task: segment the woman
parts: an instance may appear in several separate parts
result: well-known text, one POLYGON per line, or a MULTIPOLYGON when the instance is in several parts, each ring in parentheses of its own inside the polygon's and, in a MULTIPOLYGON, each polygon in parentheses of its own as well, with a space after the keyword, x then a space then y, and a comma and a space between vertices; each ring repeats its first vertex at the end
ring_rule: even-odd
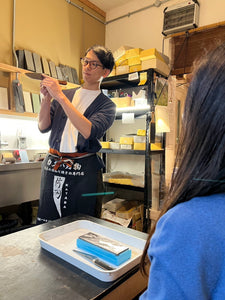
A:
POLYGON ((114 65, 114 59, 111 51, 99 45, 90 48, 86 51, 85 56, 81 61, 84 84, 81 88, 76 89, 62 90, 57 80, 49 77, 45 76, 41 83, 41 92, 44 96, 41 106, 39 117, 39 128, 42 133, 47 132, 51 130, 49 141, 50 150, 43 164, 42 170, 41 187, 39 207, 37 219, 38 224, 76 213, 82 213, 93 216, 99 217, 101 212, 101 199, 94 196, 85 198, 84 194, 96 193, 102 186, 102 178, 101 170, 103 167, 103 162, 97 154, 101 147, 99 140, 113 123, 115 116, 115 104, 106 96, 101 92, 100 87, 102 79, 108 76, 112 70, 114 65))
POLYGON ((158 222, 152 231, 146 244, 141 264, 142 271, 146 274, 146 261, 148 256, 150 261, 149 281, 147 290, 141 295, 140 299, 164 299, 194 300, 209 299, 225 299, 225 165, 225 44, 222 44, 204 59, 193 74, 192 80, 187 94, 183 118, 183 128, 175 164, 175 172, 172 177, 171 185, 167 199, 163 206, 158 222))

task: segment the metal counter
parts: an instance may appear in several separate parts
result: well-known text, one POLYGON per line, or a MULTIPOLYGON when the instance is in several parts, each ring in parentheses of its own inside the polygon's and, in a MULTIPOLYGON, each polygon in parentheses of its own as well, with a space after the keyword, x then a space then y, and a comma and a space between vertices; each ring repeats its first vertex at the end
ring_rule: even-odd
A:
POLYGON ((23 163, 19 163, 7 164, 0 164, 0 207, 3 207, 12 205, 16 205, 21 203, 40 199, 39 198, 40 188, 41 170, 41 166, 42 162, 35 162, 23 163))
POLYGON ((89 220, 116 230, 133 236, 144 240, 149 236, 145 233, 114 224, 103 220, 81 215, 75 215, 73 216, 64 218, 53 221, 11 234, 4 236, 0 238, 0 263, 1 269, 0 273, 1 291, 0 299, 5 300, 19 300, 30 299, 34 300, 51 299, 63 300, 108 299, 112 300, 117 299, 132 299, 147 287, 147 280, 140 273, 138 265, 119 278, 112 282, 103 282, 70 264, 41 248, 38 236, 39 233, 67 223, 82 219, 89 220))

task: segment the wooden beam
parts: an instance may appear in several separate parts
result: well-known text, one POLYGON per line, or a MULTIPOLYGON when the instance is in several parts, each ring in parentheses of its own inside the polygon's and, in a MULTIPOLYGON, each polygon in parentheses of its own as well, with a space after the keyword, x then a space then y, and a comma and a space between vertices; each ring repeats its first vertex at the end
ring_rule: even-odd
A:
POLYGON ((184 36, 182 35, 186 36, 187 33, 186 32, 190 33, 190 34, 195 32, 204 31, 209 29, 216 28, 221 26, 225 26, 225 21, 221 22, 215 23, 208 25, 202 26, 197 28, 188 30, 184 32, 185 31, 181 32, 172 34, 167 36, 166 38, 171 38, 179 36, 184 36))
POLYGON ((99 14, 105 18, 106 18, 106 13, 98 7, 89 1, 87 0, 79 0, 80 2, 84 4, 88 7, 92 9, 99 14))

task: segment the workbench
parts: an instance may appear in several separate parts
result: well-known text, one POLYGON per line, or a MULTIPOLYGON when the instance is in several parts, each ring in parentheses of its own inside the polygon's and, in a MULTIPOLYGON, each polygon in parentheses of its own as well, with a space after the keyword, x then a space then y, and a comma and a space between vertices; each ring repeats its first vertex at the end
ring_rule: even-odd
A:
POLYGON ((147 279, 142 276, 139 270, 139 265, 133 268, 113 282, 103 282, 81 270, 49 252, 41 248, 38 236, 41 232, 72 222, 79 220, 89 220, 127 234, 146 240, 148 235, 144 233, 103 220, 83 215, 74 215, 68 217, 49 222, 45 224, 39 225, 4 236, 0 238, 0 296, 1 300, 23 300, 27 299, 32 300, 64 299, 68 300, 91 299, 132 299, 147 287, 147 279))

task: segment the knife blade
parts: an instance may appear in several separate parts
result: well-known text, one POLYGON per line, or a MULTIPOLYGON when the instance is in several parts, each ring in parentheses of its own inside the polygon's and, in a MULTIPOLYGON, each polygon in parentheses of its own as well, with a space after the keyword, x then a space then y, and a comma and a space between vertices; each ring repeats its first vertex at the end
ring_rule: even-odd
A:
POLYGON ((77 249, 72 249, 74 252, 90 261, 91 262, 95 265, 104 270, 108 270, 109 271, 114 270, 116 269, 112 267, 97 257, 97 256, 90 254, 87 253, 79 250, 77 249))
MULTIPOLYGON (((24 74, 26 75, 26 76, 32 79, 38 80, 42 80, 44 79, 44 75, 43 77, 42 73, 36 73, 28 72, 24 74)), ((61 80, 58 79, 59 84, 63 85, 67 85, 67 81, 61 80)))

